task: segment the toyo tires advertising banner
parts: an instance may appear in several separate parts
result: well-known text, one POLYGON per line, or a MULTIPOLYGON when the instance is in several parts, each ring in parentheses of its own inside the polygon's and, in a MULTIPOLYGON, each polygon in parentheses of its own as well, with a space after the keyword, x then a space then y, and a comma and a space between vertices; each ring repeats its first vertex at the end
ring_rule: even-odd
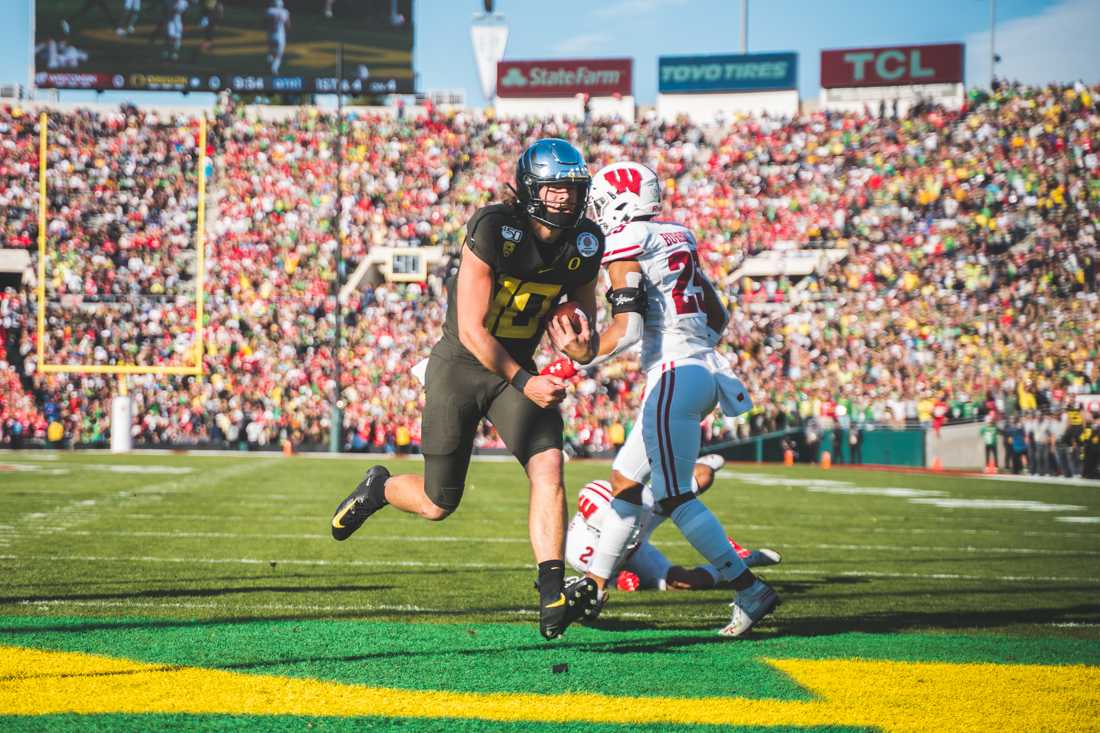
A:
POLYGON ((964 45, 960 43, 930 45, 826 50, 821 52, 820 79, 822 88, 834 88, 952 83, 964 82, 964 45))
POLYGON ((585 93, 593 98, 616 95, 628 96, 632 94, 632 58, 614 59, 562 60, 536 61, 500 61, 497 66, 497 96, 503 98, 568 97, 585 93))
POLYGON ((797 52, 761 54, 659 57, 658 65, 658 91, 663 94, 719 92, 745 92, 787 90, 797 88, 797 52))

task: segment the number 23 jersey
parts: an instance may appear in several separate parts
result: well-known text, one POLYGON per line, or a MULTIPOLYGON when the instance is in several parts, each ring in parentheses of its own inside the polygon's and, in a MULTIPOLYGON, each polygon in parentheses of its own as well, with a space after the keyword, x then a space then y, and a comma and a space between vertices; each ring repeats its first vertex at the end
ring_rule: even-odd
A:
POLYGON ((629 222, 608 234, 603 262, 604 266, 619 260, 636 260, 641 267, 646 295, 646 308, 641 358, 643 371, 663 361, 692 356, 714 349, 709 339, 704 302, 703 276, 698 262, 696 241, 690 229, 676 223, 651 220, 629 222))
MULTIPOLYGON (((525 213, 517 207, 498 204, 480 208, 467 224, 466 246, 491 268, 493 280, 491 305, 484 326, 520 364, 529 369, 533 367, 533 355, 545 330, 547 315, 563 296, 597 278, 604 249, 604 237, 598 226, 584 217, 575 227, 565 230, 556 242, 549 244, 540 243, 531 230, 525 213)), ((443 338, 461 354, 476 358, 462 345, 458 335, 456 281, 449 282, 449 298, 443 338)))

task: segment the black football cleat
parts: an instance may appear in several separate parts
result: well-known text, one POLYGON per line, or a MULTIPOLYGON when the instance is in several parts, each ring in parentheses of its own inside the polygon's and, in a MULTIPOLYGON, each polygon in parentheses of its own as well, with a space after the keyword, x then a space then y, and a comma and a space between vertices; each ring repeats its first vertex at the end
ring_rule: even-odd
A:
POLYGON ((603 607, 599 602, 599 590, 594 580, 586 577, 574 577, 566 579, 563 591, 557 599, 552 599, 548 602, 544 599, 540 601, 540 632, 545 639, 549 640, 560 636, 570 624, 592 614, 593 619, 603 607))
POLYGON ((339 541, 345 540, 359 528, 365 520, 387 504, 384 494, 385 484, 391 473, 383 466, 377 465, 370 468, 355 490, 339 505, 331 521, 331 530, 333 538, 339 541))

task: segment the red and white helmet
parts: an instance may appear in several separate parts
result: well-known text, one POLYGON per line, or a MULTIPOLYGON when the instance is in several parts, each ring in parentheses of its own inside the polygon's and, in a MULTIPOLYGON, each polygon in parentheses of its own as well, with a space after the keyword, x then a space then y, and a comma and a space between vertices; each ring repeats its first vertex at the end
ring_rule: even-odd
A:
POLYGON ((593 176, 589 201, 593 212, 593 219, 605 233, 609 233, 622 224, 639 217, 659 214, 661 209, 659 180, 653 170, 638 163, 625 161, 611 164, 603 168, 593 176))
POLYGON ((580 492, 578 496, 578 512, 587 524, 594 527, 599 527, 602 522, 603 510, 610 505, 613 497, 612 488, 610 482, 605 480, 594 480, 586 485, 580 492))

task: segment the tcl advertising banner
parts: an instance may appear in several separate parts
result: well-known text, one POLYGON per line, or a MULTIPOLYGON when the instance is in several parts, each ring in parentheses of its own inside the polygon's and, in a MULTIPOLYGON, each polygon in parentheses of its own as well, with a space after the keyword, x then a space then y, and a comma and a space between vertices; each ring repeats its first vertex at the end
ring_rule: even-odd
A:
POLYGON ((930 45, 848 49, 842 50, 826 50, 821 52, 821 86, 825 88, 957 83, 964 82, 964 44, 955 43, 930 45))
POLYGON ((658 91, 663 94, 710 92, 765 91, 793 89, 797 88, 797 53, 769 53, 768 54, 660 57, 658 72, 658 91))
POLYGON ((616 59, 563 60, 541 61, 500 61, 497 66, 497 96, 505 98, 567 97, 582 93, 594 97, 618 94, 625 96, 632 95, 632 60, 628 58, 616 59))

